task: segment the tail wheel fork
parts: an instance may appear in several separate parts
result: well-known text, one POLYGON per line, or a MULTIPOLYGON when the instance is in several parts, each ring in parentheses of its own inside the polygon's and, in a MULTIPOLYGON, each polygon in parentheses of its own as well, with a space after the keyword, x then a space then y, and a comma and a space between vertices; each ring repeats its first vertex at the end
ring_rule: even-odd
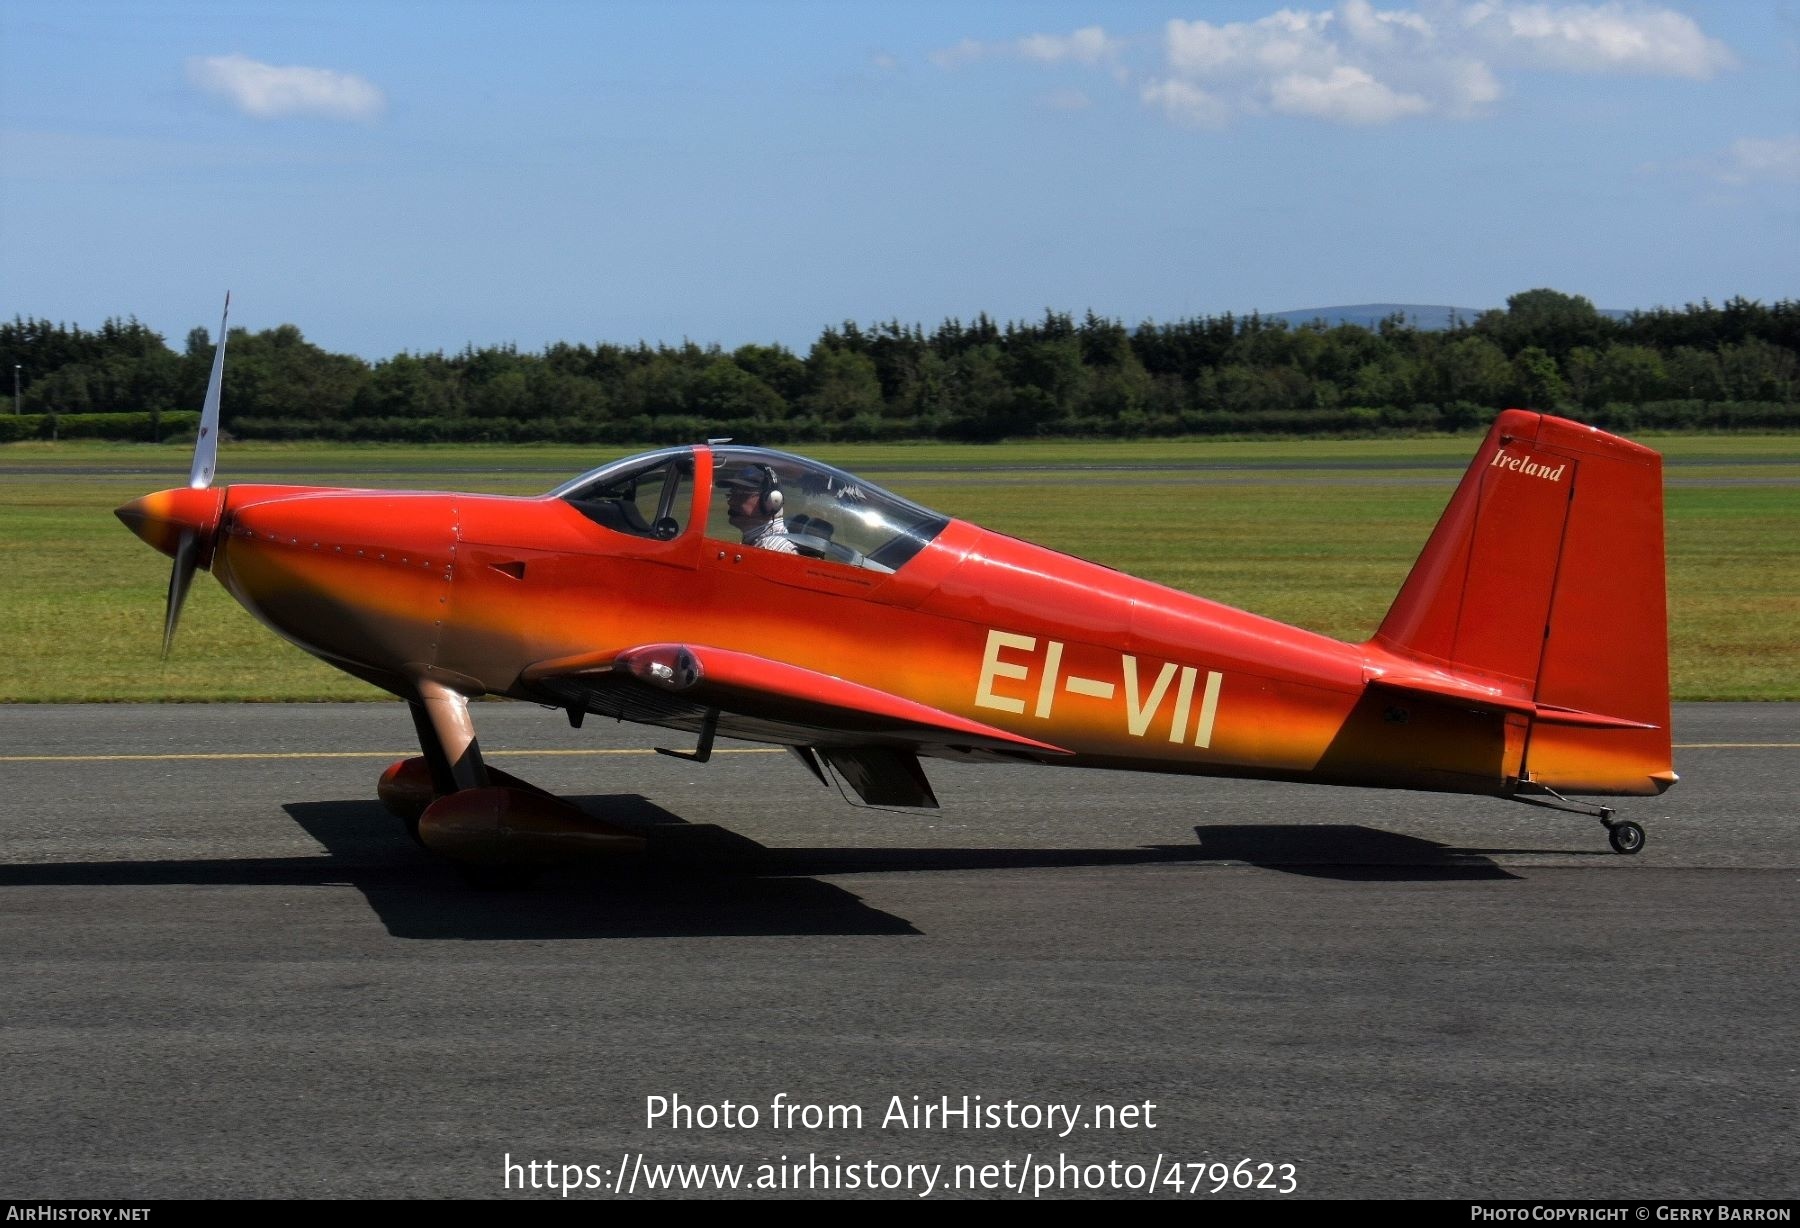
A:
POLYGON ((1511 800, 1595 818, 1606 828, 1610 845, 1615 852, 1624 855, 1635 855, 1643 849, 1647 839, 1644 828, 1636 821, 1615 819, 1616 810, 1608 806, 1580 802, 1567 798, 1544 784, 1523 781, 1520 787, 1531 789, 1547 796, 1523 796, 1516 793, 1511 800))

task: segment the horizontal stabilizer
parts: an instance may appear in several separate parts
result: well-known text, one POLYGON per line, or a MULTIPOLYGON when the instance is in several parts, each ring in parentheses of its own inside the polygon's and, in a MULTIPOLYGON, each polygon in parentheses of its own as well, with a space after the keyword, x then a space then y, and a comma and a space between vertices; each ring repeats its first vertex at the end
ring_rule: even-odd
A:
POLYGON ((1603 729, 1648 730, 1659 726, 1634 720, 1536 702, 1528 697, 1507 694, 1502 688, 1444 675, 1415 676, 1382 674, 1369 679, 1370 686, 1404 695, 1458 703, 1475 710, 1526 715, 1541 723, 1603 729))

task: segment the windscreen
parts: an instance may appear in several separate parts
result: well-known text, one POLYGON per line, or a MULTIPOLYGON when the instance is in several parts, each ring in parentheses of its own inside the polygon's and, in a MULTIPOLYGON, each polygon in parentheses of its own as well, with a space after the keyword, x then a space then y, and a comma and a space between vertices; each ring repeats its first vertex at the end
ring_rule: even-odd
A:
POLYGON ((596 469, 557 488, 552 494, 562 498, 588 518, 608 529, 635 536, 671 540, 685 531, 693 494, 694 458, 690 449, 676 449, 637 456, 596 469))

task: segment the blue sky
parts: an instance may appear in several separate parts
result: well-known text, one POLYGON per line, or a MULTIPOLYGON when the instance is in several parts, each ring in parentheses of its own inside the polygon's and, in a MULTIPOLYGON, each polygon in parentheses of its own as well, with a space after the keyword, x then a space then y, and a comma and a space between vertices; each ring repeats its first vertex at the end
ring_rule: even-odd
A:
POLYGON ((0 312, 92 325, 133 314, 177 345, 233 290, 235 326, 297 325, 318 345, 367 357, 510 342, 532 350, 554 341, 778 341, 802 350, 838 320, 1038 317, 1047 308, 1142 320, 1382 301, 1494 306, 1516 291, 1547 285, 1623 309, 1744 295, 1765 300, 1800 297, 1800 2, 1526 4, 1502 0, 1311 3, 754 3, 121 3, 8 0, 0 15, 0 312))

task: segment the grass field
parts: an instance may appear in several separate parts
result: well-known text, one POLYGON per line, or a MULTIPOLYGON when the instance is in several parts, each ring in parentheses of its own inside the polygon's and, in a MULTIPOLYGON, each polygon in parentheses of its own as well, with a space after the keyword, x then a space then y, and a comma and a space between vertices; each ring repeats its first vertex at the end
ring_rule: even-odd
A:
MULTIPOLYGON (((1174 586, 1348 640, 1364 639, 1378 623, 1479 440, 1473 435, 1402 440, 1046 442, 998 446, 840 445, 811 451, 936 509, 1174 586)), ((137 495, 181 482, 189 460, 183 445, 31 444, 0 446, 0 623, 14 664, 0 684, 0 702, 374 698, 379 693, 310 659, 258 625, 206 576, 198 578, 170 661, 157 659, 168 563, 119 526, 110 510, 137 495)), ((1678 699, 1800 699, 1800 436, 1644 436, 1666 456, 1672 676, 1678 699)), ((222 480, 289 480, 303 483, 537 492, 621 452, 572 447, 233 445, 221 455, 222 480)))

